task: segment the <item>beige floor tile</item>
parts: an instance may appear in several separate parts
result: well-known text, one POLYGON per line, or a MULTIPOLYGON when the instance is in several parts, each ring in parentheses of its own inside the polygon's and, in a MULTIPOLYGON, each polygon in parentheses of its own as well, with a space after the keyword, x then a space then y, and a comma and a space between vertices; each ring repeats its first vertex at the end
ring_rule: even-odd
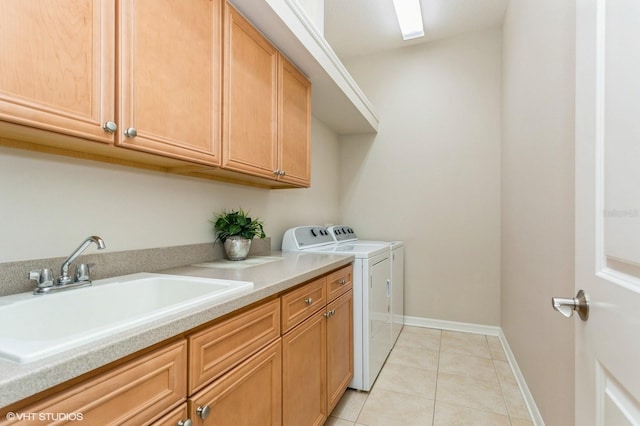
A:
POLYGON ((505 382, 501 384, 503 393, 509 416, 513 418, 526 420, 530 420, 529 413, 518 385, 514 382, 505 382))
POLYGON ((485 335, 469 333, 447 331, 443 331, 441 339, 441 353, 447 352, 486 358, 491 358, 491 356, 485 335))
POLYGON ((491 359, 463 355, 452 353, 444 352, 440 355, 438 372, 477 378, 498 382, 494 365, 491 359))
POLYGON ((357 391, 352 389, 347 389, 341 399, 330 415, 345 420, 355 422, 367 398, 368 394, 369 393, 357 391))
POLYGON ((395 347, 402 346, 414 347, 436 351, 440 350, 441 330, 432 329, 428 328, 404 326, 402 331, 396 342, 395 347))
POLYGON ((499 414, 507 415, 508 413, 499 383, 470 377, 466 377, 442 373, 438 373, 437 382, 436 401, 458 405, 470 408, 474 408, 499 414))
POLYGON ((518 419, 511 419, 511 426, 533 426, 533 423, 530 421, 518 419))
POLYGON ((433 426, 512 426, 508 416, 454 405, 436 401, 433 426))
POLYGON ((487 341, 491 355, 493 359, 506 361, 507 359, 501 343, 497 336, 487 336, 487 341))
POLYGON ((368 426, 428 426, 432 425, 433 412, 434 404, 433 400, 413 396, 401 393, 374 388, 369 395, 361 413, 356 423, 368 426))
POLYGON ((325 423, 324 422, 324 426, 354 426, 354 422, 341 419, 334 417, 329 417, 325 423))
POLYGON ((437 371, 438 367, 438 351, 408 346, 395 346, 386 362, 393 364, 397 364, 415 367, 427 370, 437 371))
POLYGON ((430 399, 434 399, 436 384, 437 372, 404 365, 386 363, 374 385, 374 388, 397 392, 419 397, 430 399))
POLYGON ((496 360, 494 358, 493 363, 495 367, 498 379, 500 383, 516 383, 516 380, 514 376, 511 368, 508 362, 504 361, 496 360))

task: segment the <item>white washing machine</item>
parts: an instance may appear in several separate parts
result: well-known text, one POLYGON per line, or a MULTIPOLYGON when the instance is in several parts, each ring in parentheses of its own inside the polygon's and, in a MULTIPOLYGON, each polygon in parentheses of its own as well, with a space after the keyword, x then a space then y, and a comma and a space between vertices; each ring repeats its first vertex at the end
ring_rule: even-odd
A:
POLYGON ((391 260, 391 320, 388 327, 391 337, 392 347, 395 343, 404 325, 404 244, 400 241, 384 241, 364 240, 359 238, 352 227, 345 225, 336 225, 327 228, 338 244, 350 244, 357 242, 361 244, 376 245, 381 245, 386 247, 390 250, 391 260))
POLYGON ((393 346, 387 327, 391 320, 391 308, 390 303, 391 287, 391 255, 387 246, 376 244, 363 244, 358 242, 338 244, 325 226, 302 226, 287 230, 283 236, 282 251, 327 252, 350 254, 355 257, 353 267, 354 321, 354 376, 349 386, 354 389, 366 391, 370 390, 393 346))

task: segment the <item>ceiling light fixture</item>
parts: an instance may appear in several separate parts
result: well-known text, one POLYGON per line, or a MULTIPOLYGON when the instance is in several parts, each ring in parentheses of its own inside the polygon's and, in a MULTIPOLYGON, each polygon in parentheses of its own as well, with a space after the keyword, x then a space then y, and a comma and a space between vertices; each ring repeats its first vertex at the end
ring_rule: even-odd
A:
POLYGON ((424 31, 420 4, 420 0, 393 0, 394 6, 404 40, 408 40, 424 36, 424 31))

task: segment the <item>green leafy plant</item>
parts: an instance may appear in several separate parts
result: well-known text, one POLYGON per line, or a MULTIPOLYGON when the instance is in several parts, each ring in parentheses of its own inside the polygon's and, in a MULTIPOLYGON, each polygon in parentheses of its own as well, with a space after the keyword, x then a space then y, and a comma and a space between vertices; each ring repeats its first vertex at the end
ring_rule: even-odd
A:
POLYGON ((217 233, 216 241, 224 242, 228 238, 232 236, 240 236, 248 239, 252 239, 257 236, 260 238, 266 238, 263 228, 262 220, 249 218, 248 213, 240 208, 229 212, 225 211, 216 215, 214 220, 210 221, 213 225, 214 229, 217 233))

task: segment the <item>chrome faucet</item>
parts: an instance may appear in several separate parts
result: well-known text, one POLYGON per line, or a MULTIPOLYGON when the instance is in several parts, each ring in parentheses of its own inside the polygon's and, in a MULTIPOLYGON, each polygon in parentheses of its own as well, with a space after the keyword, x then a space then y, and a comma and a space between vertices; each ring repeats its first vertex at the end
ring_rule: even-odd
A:
POLYGON ((74 279, 70 277, 68 273, 70 264, 89 246, 92 242, 96 244, 100 251, 106 247, 101 237, 95 236, 90 236, 65 260, 61 267, 61 274, 57 282, 63 285, 69 284, 74 282, 74 279))
POLYGON ((86 286, 91 284, 91 280, 89 270, 89 265, 85 264, 81 264, 76 267, 75 279, 69 276, 69 269, 71 264, 91 243, 95 243, 100 251, 106 247, 104 241, 99 236, 90 236, 64 261, 61 267, 61 273, 58 279, 54 281, 53 272, 49 269, 45 269, 38 271, 30 271, 29 275, 29 279, 36 282, 36 288, 33 294, 45 294, 55 291, 86 286))

